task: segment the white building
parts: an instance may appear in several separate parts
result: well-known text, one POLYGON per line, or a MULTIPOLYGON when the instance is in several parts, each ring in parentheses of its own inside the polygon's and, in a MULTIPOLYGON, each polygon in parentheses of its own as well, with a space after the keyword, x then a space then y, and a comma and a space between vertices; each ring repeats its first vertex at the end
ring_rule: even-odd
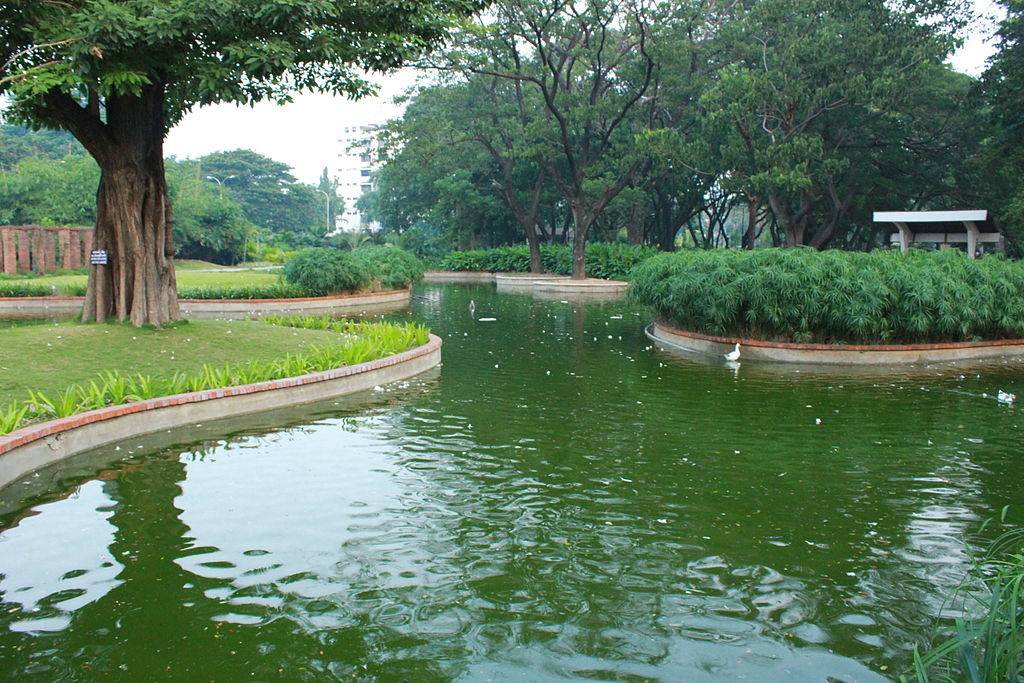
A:
POLYGON ((338 152, 332 176, 338 183, 337 194, 344 199, 345 209, 336 216, 336 227, 337 231, 354 232, 365 230, 376 231, 380 225, 367 221, 356 207, 356 203, 362 195, 370 191, 373 186, 373 174, 379 165, 379 157, 377 153, 374 133, 381 128, 381 124, 373 123, 347 124, 342 127, 338 142, 338 152))

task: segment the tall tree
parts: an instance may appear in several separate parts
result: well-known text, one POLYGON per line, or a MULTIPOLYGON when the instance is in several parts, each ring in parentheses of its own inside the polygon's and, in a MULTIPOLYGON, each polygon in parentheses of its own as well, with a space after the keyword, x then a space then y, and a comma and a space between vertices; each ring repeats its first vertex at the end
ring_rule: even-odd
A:
POLYGON ((402 3, 337 0, 200 0, 173 3, 162 0, 10 0, 0 5, 0 93, 13 97, 13 117, 34 125, 69 130, 97 161, 102 172, 97 199, 96 246, 110 252, 110 265, 91 270, 83 320, 115 319, 157 325, 179 318, 174 276, 171 216, 163 159, 163 141, 169 128, 194 106, 218 102, 251 103, 267 99, 283 101, 295 90, 318 90, 356 97, 370 91, 357 69, 388 69, 442 41, 455 16, 476 10, 475 0, 428 0, 402 3))
POLYGON ((983 87, 997 130, 991 141, 987 167, 988 175, 1001 181, 995 185, 995 192, 990 193, 988 199, 996 208, 997 216, 1005 232, 1020 252, 1024 252, 1024 0, 1003 0, 1001 4, 1006 14, 998 29, 998 50, 991 60, 983 78, 983 87))
POLYGON ((585 0, 576 4, 558 0, 500 0, 493 8, 496 18, 465 34, 462 48, 466 54, 462 67, 478 75, 504 79, 538 94, 542 114, 535 119, 548 125, 538 128, 536 157, 540 159, 545 173, 562 195, 571 212, 573 229, 573 278, 586 278, 585 247, 590 229, 615 197, 637 180, 650 163, 643 155, 633 155, 634 118, 653 82, 656 65, 649 48, 651 17, 643 3, 617 0, 585 0))
POLYGON ((732 161, 723 170, 731 174, 731 183, 755 199, 764 198, 784 232, 786 246, 825 246, 849 217, 852 208, 870 187, 863 182, 874 150, 863 145, 870 138, 874 145, 900 145, 900 135, 881 137, 875 133, 910 110, 918 91, 916 84, 951 51, 964 18, 960 0, 913 1, 897 5, 869 0, 760 0, 745 8, 737 6, 737 17, 721 26, 726 58, 704 101, 711 118, 723 119, 718 128, 733 138, 723 147, 732 161))

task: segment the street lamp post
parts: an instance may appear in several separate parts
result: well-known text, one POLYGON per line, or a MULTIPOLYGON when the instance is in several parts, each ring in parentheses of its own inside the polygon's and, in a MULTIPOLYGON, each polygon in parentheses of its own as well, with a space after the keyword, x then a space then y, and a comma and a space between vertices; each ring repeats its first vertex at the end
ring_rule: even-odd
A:
MULTIPOLYGON (((245 231, 243 238, 243 264, 245 264, 247 260, 247 251, 248 231, 245 231)), ((204 178, 215 181, 219 185, 221 194, 223 194, 224 182, 219 178, 213 175, 206 175, 204 178)), ((230 175, 223 180, 229 180, 238 177, 235 175, 230 175)))
POLYGON ((325 191, 319 188, 313 188, 317 191, 324 195, 325 199, 325 222, 327 226, 329 235, 335 227, 331 225, 330 216, 330 207, 331 199, 329 194, 325 191))

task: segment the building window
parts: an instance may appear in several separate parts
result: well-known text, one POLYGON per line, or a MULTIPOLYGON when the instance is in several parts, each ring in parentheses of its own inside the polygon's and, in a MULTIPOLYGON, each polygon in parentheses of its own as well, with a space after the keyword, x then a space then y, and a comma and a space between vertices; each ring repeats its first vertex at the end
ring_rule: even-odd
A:
POLYGON ((367 169, 362 169, 359 174, 363 177, 368 177, 371 175, 371 171, 367 169))

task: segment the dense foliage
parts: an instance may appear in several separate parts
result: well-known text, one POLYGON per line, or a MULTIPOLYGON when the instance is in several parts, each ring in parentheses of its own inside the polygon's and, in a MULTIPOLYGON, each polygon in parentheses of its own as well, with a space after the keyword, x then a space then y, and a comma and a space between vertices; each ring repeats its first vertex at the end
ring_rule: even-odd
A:
POLYGON ((332 213, 343 208, 332 184, 322 182, 320 187, 297 182, 288 165, 249 150, 240 149, 209 154, 194 161, 195 174, 212 183, 217 184, 220 190, 238 204, 246 220, 262 229, 264 241, 287 247, 315 246, 333 229, 332 213))
POLYGON ((751 252, 733 250, 689 251, 652 257, 633 272, 631 292, 638 301, 652 306, 660 317, 687 330, 722 335, 786 341, 844 343, 931 342, 1024 337, 1024 264, 993 256, 972 261, 958 251, 923 252, 915 250, 906 255, 891 251, 857 252, 764 249, 751 252))
POLYGON ((300 288, 310 296, 325 296, 333 294, 352 292, 365 288, 369 283, 369 274, 364 264, 353 257, 350 253, 326 248, 306 248, 285 264, 284 275, 286 282, 300 288))
MULTIPOLYGON (((972 77, 952 71, 946 63, 966 19, 962 1, 890 3, 861 0, 767 0, 723 6, 684 2, 634 6, 590 0, 568 5, 551 0, 499 0, 488 17, 459 34, 455 48, 432 60, 442 75, 413 95, 402 119, 391 123, 380 137, 386 159, 375 191, 362 205, 390 233, 444 234, 452 248, 470 249, 538 239, 543 243, 626 240, 671 250, 679 247, 758 246, 872 247, 882 244, 891 229, 872 222, 873 210, 982 207, 1000 210, 1008 194, 993 190, 1007 173, 985 153, 1003 123, 992 119, 972 77)), ((1011 117, 1021 110, 1019 99, 1000 105, 1011 117)), ((1004 37, 1020 26, 1006 24, 1004 37)))
MULTIPOLYGON (((453 271, 524 272, 530 272, 530 254, 525 244, 487 249, 451 252, 439 261, 439 269, 453 271)), ((590 277, 618 280, 627 280, 633 268, 658 252, 653 247, 615 243, 592 243, 587 245, 587 272, 590 277)), ((545 272, 567 275, 572 273, 572 251, 568 245, 543 245, 540 251, 545 272)))
POLYGON ((339 332, 339 343, 313 348, 270 362, 252 361, 219 367, 204 365, 201 370, 192 374, 178 373, 170 377, 155 377, 144 375, 125 376, 115 371, 103 372, 88 384, 72 385, 52 396, 30 390, 27 399, 0 406, 0 436, 34 421, 61 418, 85 411, 171 395, 247 384, 303 375, 361 363, 396 354, 427 342, 429 337, 428 329, 415 323, 360 322, 310 317, 274 317, 265 319, 270 324, 312 329, 331 329, 339 332))
POLYGON ((409 252, 391 245, 366 245, 358 248, 351 252, 352 257, 366 272, 371 288, 382 290, 406 288, 421 280, 424 272, 424 265, 418 258, 409 252))

